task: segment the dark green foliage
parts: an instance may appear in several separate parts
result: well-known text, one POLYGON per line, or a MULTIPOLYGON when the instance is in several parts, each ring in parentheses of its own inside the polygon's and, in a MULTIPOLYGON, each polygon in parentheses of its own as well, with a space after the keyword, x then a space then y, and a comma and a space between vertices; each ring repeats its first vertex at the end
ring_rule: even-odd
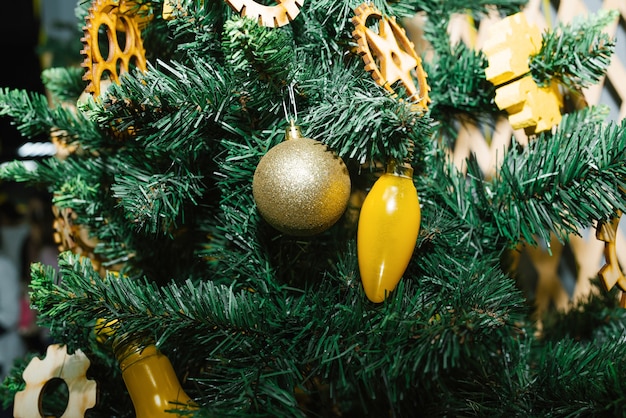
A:
MULTIPOLYGON (((533 245, 556 235, 561 241, 625 209, 626 122, 606 122, 606 108, 594 107, 569 113, 555 130, 538 135, 524 148, 511 139, 511 148, 501 156, 496 176, 487 179, 472 156, 462 173, 450 162, 448 145, 468 120, 487 128, 502 114, 494 105, 494 89, 484 78, 485 56, 461 44, 451 45, 446 29, 453 13, 468 11, 479 22, 494 6, 502 15, 518 12, 524 1, 372 1, 386 15, 401 18, 426 12, 425 36, 432 46, 433 59, 425 63, 432 100, 428 110, 416 110, 400 90, 394 97, 374 81, 354 49, 352 14, 361 1, 307 0, 296 20, 281 28, 260 27, 254 19, 242 18, 221 1, 183 0, 171 21, 161 18, 162 1, 149 2, 155 14, 143 31, 149 64, 146 72, 128 72, 100 98, 82 98, 73 110, 60 101, 75 102, 84 85, 76 69, 48 69, 44 79, 55 100, 23 91, 0 90, 0 114, 10 117, 26 137, 54 132, 75 149, 67 158, 45 158, 32 170, 17 160, 0 167, 0 177, 48 189, 58 210, 68 210, 97 243, 89 260, 67 251, 60 255, 58 272, 40 264, 32 265, 30 293, 40 321, 57 341, 85 352, 92 362, 88 375, 99 383, 99 404, 87 413, 91 417, 131 417, 135 414, 110 343, 95 338, 101 320, 117 319, 114 335, 156 344, 170 359, 187 394, 198 404, 197 417, 609 416, 619 414, 626 402, 622 381, 624 312, 604 289, 566 314, 543 318, 543 334, 537 335, 528 300, 501 264, 507 250, 523 243, 533 245), (266 223, 256 210, 251 181, 260 158, 282 140, 292 117, 304 133, 332 148, 348 166, 354 193, 345 215, 328 231, 306 238, 283 235, 266 223), (356 236, 360 194, 365 195, 390 157, 411 162, 421 205, 421 229, 412 260, 397 288, 383 303, 373 304, 363 294, 359 274, 356 236)), ((610 14, 544 35, 543 52, 532 59, 533 71, 576 90, 596 81, 605 68, 614 45, 594 31, 607 24, 610 14), (590 47, 599 52, 590 59, 583 51, 590 47)), ((20 362, 0 389, 4 400, 23 387, 20 362)), ((90 3, 80 2, 75 13, 83 20, 90 3)))
POLYGON ((459 120, 465 122, 472 121, 489 124, 494 114, 498 114, 498 110, 494 102, 495 87, 486 80, 484 71, 487 67, 487 59, 481 52, 470 49, 462 42, 441 53, 430 63, 426 63, 424 67, 428 74, 436 74, 436 76, 430 76, 428 80, 431 89, 430 96, 432 100, 431 115, 435 120, 441 121, 440 130, 441 135, 454 138, 458 129, 455 122, 459 120))
POLYGON ((575 18, 571 24, 561 24, 554 30, 543 35, 541 50, 535 55, 531 57, 529 63, 532 76, 539 85, 547 85, 554 81, 558 82, 571 90, 578 91, 596 83, 606 74, 615 46, 615 41, 602 31, 609 24, 617 19, 619 15, 617 10, 602 10, 595 15, 575 18))
POLYGON ((51 68, 43 70, 42 75, 42 80, 47 90, 55 100, 71 102, 76 102, 88 84, 82 78, 85 69, 78 67, 68 67, 66 68, 51 68))

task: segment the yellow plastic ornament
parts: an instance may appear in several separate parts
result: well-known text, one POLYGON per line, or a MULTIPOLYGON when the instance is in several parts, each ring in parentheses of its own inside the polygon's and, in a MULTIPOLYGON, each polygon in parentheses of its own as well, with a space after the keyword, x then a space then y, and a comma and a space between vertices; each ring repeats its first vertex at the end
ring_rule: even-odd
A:
POLYGON ((383 302, 389 293, 395 289, 406 269, 412 256, 418 235, 421 218, 419 200, 412 178, 413 170, 410 166, 402 165, 393 160, 387 167, 386 172, 375 183, 365 199, 362 207, 358 225, 357 240, 358 261, 362 283, 368 299, 376 303, 383 302))
POLYGON ((169 359, 149 340, 136 339, 128 336, 115 337, 115 335, 120 323, 117 319, 109 320, 99 317, 94 330, 98 342, 102 344, 110 344, 117 359, 121 370, 123 379, 133 404, 136 418, 148 418, 191 417, 197 406, 184 391, 177 377, 174 369, 169 359))
POLYGON ((131 341, 115 346, 115 353, 120 365, 122 376, 134 406, 137 418, 166 418, 175 416, 180 417, 188 417, 192 415, 191 411, 197 407, 184 391, 181 386, 169 359, 152 344, 139 344, 131 341))

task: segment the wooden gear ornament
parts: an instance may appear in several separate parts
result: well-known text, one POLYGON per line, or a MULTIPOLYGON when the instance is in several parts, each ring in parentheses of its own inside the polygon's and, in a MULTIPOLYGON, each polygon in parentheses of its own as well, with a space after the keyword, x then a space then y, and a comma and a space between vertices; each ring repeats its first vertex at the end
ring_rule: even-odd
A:
POLYGON ((300 12, 300 8, 304 5, 304 0, 277 0, 278 4, 271 6, 263 5, 255 1, 249 0, 226 0, 226 2, 231 8, 242 16, 246 16, 252 18, 256 18, 260 25, 268 27, 280 27, 288 24, 296 18, 300 12))
POLYGON ((604 252, 605 260, 605 264, 601 269, 598 274, 607 291, 612 289, 616 284, 622 292, 620 300, 620 306, 626 309, 626 279, 620 267, 616 249, 617 232, 621 216, 621 212, 619 215, 613 218, 608 222, 599 222, 596 231, 596 238, 605 243, 604 252))
POLYGON ((397 23, 394 17, 384 17, 378 9, 368 4, 363 3, 354 10, 355 14, 352 19, 355 28, 352 34, 358 44, 357 51, 362 56, 366 71, 370 72, 374 80, 381 86, 393 94, 396 93, 393 87, 395 83, 400 82, 418 109, 427 110, 430 99, 428 94, 429 88, 426 82, 427 76, 421 65, 421 59, 415 51, 414 45, 407 36, 404 29, 397 23), (378 33, 368 27, 372 20, 379 22, 379 29, 378 33), (418 86, 415 85, 414 76, 417 78, 418 86))
POLYGON ((76 213, 70 208, 63 208, 53 205, 52 210, 54 218, 53 225, 53 238, 60 252, 70 251, 77 255, 86 257, 90 259, 96 271, 100 271, 102 267, 102 263, 103 259, 95 253, 95 248, 97 244, 97 239, 90 237, 88 229, 80 224, 76 223, 76 213))
POLYGON ((68 387, 69 395, 66 409, 60 418, 72 418, 85 416, 86 410, 95 407, 97 398, 97 382, 86 378, 86 373, 90 365, 90 361, 82 351, 78 350, 73 354, 69 355, 65 345, 54 344, 47 347, 45 359, 33 358, 24 371, 23 377, 26 384, 24 390, 16 393, 14 400, 14 418, 44 418, 41 408, 43 392, 46 385, 53 379, 62 379, 68 387))
POLYGON ((173 19, 174 15, 174 11, 176 10, 178 6, 178 2, 174 0, 165 0, 163 4, 162 14, 162 18, 165 20, 169 20, 173 19))
POLYGON ((546 87, 541 87, 536 84, 530 74, 529 61, 530 56, 539 52, 542 45, 542 37, 538 27, 529 25, 523 12, 519 12, 502 20, 489 28, 489 35, 482 49, 488 59, 488 66, 485 70, 486 79, 496 86, 495 102, 500 109, 507 111, 513 129, 524 129, 530 134, 538 133, 549 129, 561 122, 562 97, 557 83, 552 83, 546 87))
POLYGON ((120 75, 130 70, 133 65, 142 71, 146 71, 146 63, 145 52, 141 36, 141 28, 151 17, 147 9, 133 1, 117 0, 95 0, 89 10, 83 30, 84 36, 80 39, 84 46, 80 53, 86 56, 81 65, 86 69, 83 79, 90 82, 85 90, 97 98, 101 92, 101 81, 107 77, 114 82, 119 83, 120 75), (106 47, 101 49, 100 39, 103 33, 106 37, 106 47))

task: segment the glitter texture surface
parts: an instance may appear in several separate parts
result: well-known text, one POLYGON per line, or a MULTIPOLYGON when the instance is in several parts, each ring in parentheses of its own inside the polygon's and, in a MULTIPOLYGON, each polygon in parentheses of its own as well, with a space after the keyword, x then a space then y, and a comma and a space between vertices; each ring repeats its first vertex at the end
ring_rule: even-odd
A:
POLYGON ((263 156, 256 169, 253 181, 253 195, 260 213, 267 222, 280 231, 290 235, 301 236, 309 236, 322 232, 336 223, 346 209, 350 193, 350 178, 344 162, 321 142, 307 138, 295 138, 284 141, 271 149, 263 156))

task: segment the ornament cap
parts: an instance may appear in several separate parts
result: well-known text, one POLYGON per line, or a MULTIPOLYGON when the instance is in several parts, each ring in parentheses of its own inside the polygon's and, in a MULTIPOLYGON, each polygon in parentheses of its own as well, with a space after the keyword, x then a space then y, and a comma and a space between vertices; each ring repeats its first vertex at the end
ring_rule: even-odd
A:
POLYGON ((392 159, 388 161, 386 168, 386 173, 391 174, 398 176, 412 179, 413 175, 413 168, 407 163, 402 162, 396 159, 392 159))
POLYGON ((120 366, 122 372, 126 371, 130 366, 139 361, 158 354, 156 348, 152 343, 143 343, 138 340, 131 340, 127 338, 126 339, 116 340, 114 343, 113 349, 120 366))
POLYGON ((286 129, 285 136, 285 140, 298 139, 303 138, 300 127, 296 125, 293 119, 291 119, 290 122, 290 126, 286 129))

